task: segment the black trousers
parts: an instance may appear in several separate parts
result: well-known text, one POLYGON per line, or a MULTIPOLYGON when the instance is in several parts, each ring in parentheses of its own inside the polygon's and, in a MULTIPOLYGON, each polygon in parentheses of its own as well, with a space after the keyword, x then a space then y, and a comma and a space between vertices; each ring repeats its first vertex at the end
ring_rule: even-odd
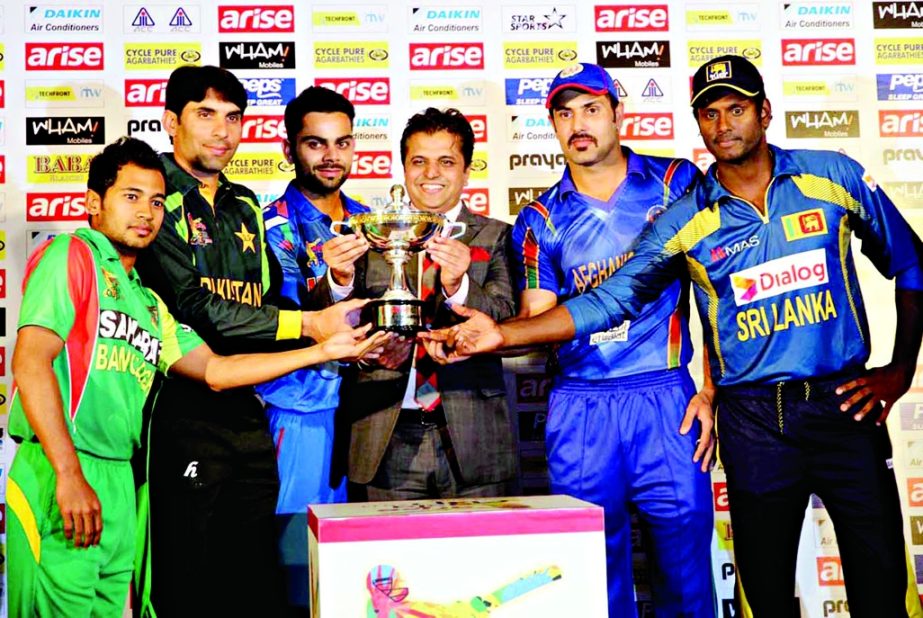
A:
POLYGON ((828 512, 836 532, 851 617, 856 618, 907 617, 906 598, 909 584, 899 498, 892 466, 892 448, 885 425, 876 427, 874 411, 859 423, 852 418, 853 411, 841 412, 839 407, 846 396, 835 395, 835 387, 849 379, 840 377, 823 380, 790 382, 769 386, 744 386, 719 389, 717 421, 721 457, 725 468, 738 578, 737 597, 738 613, 746 603, 755 618, 798 617, 794 596, 796 558, 805 509, 812 493, 820 498, 828 512))
POLYGON ((278 555, 275 512, 279 485, 274 449, 262 407, 249 388, 219 393, 190 392, 185 388, 168 388, 169 379, 156 400, 151 419, 149 476, 151 505, 151 585, 153 606, 159 618, 215 616, 287 616, 283 573, 278 555))

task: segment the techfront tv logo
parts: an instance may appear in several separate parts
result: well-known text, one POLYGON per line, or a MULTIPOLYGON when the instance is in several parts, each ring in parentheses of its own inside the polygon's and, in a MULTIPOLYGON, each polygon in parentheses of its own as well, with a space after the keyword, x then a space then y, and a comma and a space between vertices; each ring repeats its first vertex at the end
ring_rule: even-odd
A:
POLYGON ((816 249, 768 261, 756 266, 730 274, 731 282, 737 306, 745 305, 793 291, 823 285, 829 281, 825 249, 816 249))

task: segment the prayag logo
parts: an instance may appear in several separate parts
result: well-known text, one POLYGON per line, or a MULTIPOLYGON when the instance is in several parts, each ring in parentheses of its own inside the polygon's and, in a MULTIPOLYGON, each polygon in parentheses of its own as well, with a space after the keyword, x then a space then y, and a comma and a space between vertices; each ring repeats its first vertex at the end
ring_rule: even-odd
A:
POLYGON ((818 208, 787 215, 782 217, 781 221, 787 241, 793 241, 820 235, 826 234, 828 230, 823 209, 818 208))

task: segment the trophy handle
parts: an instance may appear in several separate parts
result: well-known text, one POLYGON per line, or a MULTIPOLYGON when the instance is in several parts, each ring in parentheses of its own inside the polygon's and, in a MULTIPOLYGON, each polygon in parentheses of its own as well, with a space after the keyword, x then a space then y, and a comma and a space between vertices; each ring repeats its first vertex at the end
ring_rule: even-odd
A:
POLYGON ((464 222, 454 221, 456 222, 447 223, 443 228, 441 234, 444 237, 456 239, 464 235, 467 229, 466 223, 464 222))
POLYGON ((342 236, 343 234, 340 230, 341 227, 350 227, 348 220, 341 220, 337 221, 333 221, 330 225, 329 228, 331 232, 336 236, 342 236))

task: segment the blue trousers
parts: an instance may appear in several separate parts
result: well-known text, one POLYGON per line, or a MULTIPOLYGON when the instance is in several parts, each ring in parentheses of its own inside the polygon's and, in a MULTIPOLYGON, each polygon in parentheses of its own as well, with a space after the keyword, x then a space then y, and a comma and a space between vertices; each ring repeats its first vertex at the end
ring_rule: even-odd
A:
POLYGON ((716 609, 711 564, 713 518, 710 475, 701 472, 692 459, 699 433, 698 422, 685 437, 677 432, 695 387, 685 369, 654 372, 612 380, 592 381, 558 379, 551 393, 546 429, 546 446, 552 492, 571 495, 604 507, 609 608, 609 618, 623 618, 637 616, 633 585, 632 550, 629 505, 634 503, 653 543, 651 571, 653 599, 657 618, 691 617, 714 618, 716 609))

